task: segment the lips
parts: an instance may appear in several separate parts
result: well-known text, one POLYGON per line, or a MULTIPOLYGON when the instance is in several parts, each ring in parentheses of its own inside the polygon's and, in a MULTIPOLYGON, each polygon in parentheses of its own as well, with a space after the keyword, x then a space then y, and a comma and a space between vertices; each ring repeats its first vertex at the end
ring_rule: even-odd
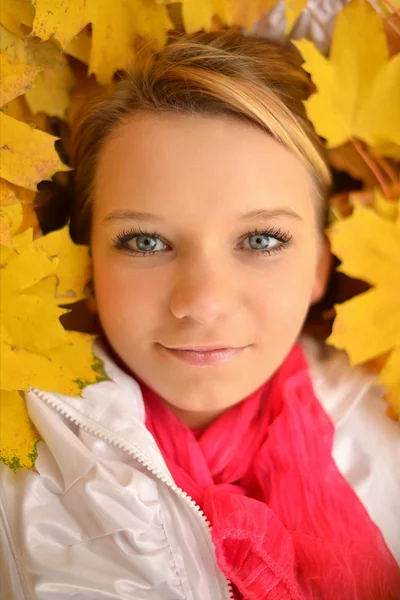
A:
POLYGON ((184 349, 170 348, 164 347, 166 351, 176 358, 184 362, 197 366, 210 366, 225 362, 242 352, 247 347, 233 348, 217 348, 210 350, 209 348, 205 351, 200 351, 186 348, 184 349))
POLYGON ((233 349, 239 348, 240 347, 236 347, 224 345, 220 344, 222 345, 199 346, 186 346, 170 348, 170 349, 179 350, 195 351, 200 352, 204 352, 216 350, 220 350, 233 349))

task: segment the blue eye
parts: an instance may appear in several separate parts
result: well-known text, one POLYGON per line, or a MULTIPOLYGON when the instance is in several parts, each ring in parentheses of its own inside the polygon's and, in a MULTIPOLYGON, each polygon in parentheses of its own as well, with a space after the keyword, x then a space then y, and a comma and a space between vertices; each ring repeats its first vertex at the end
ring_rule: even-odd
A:
MULTIPOLYGON (((165 250, 165 248, 157 249, 157 241, 166 246, 168 245, 163 242, 161 235, 157 232, 145 231, 139 228, 133 228, 129 230, 119 233, 114 240, 114 245, 117 249, 138 257, 153 256, 161 250, 165 250), (136 248, 132 247, 132 242, 135 243, 136 248)), ((255 248, 251 247, 247 251, 254 253, 271 255, 282 251, 290 244, 292 237, 289 233, 275 228, 271 227, 266 230, 255 230, 247 233, 241 237, 241 241, 248 239, 253 241, 255 248)))
POLYGON ((254 234, 248 237, 249 240, 254 240, 254 245, 259 247, 251 248, 257 251, 262 251, 267 249, 271 249, 275 247, 281 243, 276 237, 270 235, 260 234, 254 234))
POLYGON ((154 252, 157 245, 157 243, 158 242, 154 241, 156 236, 154 235, 143 235, 145 234, 136 236, 135 235, 137 247, 139 248, 139 251, 150 252, 154 252))

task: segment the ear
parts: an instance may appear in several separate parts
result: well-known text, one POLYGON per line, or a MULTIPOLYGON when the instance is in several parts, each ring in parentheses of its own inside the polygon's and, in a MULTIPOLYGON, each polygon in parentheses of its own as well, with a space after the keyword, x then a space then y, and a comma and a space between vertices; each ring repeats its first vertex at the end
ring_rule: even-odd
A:
POLYGON ((316 304, 321 300, 325 293, 330 277, 333 261, 333 257, 329 240, 325 234, 320 244, 320 253, 316 269, 314 285, 312 291, 310 305, 316 304))

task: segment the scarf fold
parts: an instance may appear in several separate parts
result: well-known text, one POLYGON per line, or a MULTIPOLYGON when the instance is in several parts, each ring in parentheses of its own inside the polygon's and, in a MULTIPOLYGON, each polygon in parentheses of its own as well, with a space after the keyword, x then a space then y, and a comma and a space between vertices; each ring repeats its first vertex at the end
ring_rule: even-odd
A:
POLYGON ((201 434, 193 432, 172 412, 158 395, 139 380, 146 408, 146 426, 154 437, 177 485, 190 495, 202 509, 212 525, 212 536, 220 569, 233 583, 239 598, 250 600, 392 600, 400 598, 400 571, 381 534, 352 489, 338 470, 332 457, 334 427, 315 395, 309 375, 307 363, 300 344, 296 344, 274 376, 247 398, 227 410, 201 434))

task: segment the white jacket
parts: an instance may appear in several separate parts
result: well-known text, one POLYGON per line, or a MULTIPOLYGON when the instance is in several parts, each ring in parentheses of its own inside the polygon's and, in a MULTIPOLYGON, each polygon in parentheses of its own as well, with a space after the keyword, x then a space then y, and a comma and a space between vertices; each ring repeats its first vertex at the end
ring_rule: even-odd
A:
MULTIPOLYGON (((154 439, 145 427, 145 413, 140 388, 135 379, 122 371, 106 354, 100 343, 96 342, 95 353, 105 361, 106 372, 111 379, 85 388, 82 399, 33 389, 25 395, 29 413, 43 440, 38 446, 37 473, 20 470, 15 473, 0 464, 0 596, 1 600, 149 600, 228 600, 231 596, 229 583, 218 568, 208 522, 201 511, 185 493, 175 485, 154 439)), ((372 386, 373 376, 358 369, 350 369, 345 355, 303 336, 302 342, 308 358, 316 394, 336 425, 334 460, 380 528, 395 557, 400 561, 400 427, 385 416, 381 389, 372 386)))

